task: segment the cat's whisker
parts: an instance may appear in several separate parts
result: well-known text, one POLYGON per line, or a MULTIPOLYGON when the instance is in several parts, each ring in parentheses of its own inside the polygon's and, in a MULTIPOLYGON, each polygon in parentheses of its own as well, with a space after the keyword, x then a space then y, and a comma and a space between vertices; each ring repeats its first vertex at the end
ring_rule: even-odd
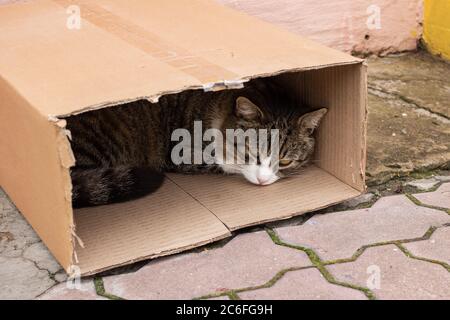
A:
POLYGON ((305 171, 306 173, 306 167, 304 168, 298 168, 294 171, 286 173, 286 175, 291 176, 297 176, 303 174, 305 171))

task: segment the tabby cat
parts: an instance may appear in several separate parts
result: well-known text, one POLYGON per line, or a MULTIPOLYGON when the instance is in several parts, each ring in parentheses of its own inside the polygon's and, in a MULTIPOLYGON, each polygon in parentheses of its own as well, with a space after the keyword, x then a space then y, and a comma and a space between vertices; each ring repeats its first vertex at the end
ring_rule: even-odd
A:
POLYGON ((254 80, 241 89, 212 92, 193 90, 162 96, 157 104, 142 100, 114 107, 97 110, 66 118, 72 137, 71 145, 76 159, 76 165, 71 172, 73 187, 73 207, 93 206, 125 201, 143 196, 154 191, 162 184, 164 177, 163 172, 242 174, 251 183, 262 185, 270 184, 283 177, 297 173, 310 162, 314 149, 314 131, 327 111, 325 108, 312 111, 298 104, 280 87, 274 81, 254 80), (279 129, 279 141, 278 170, 274 171, 272 160, 255 155, 257 159, 256 163, 241 165, 231 163, 221 164, 187 164, 175 165, 171 159, 171 150, 178 142, 170 140, 174 129, 183 128, 192 132, 194 121, 202 121, 203 130, 214 128, 225 133, 225 129, 279 129))

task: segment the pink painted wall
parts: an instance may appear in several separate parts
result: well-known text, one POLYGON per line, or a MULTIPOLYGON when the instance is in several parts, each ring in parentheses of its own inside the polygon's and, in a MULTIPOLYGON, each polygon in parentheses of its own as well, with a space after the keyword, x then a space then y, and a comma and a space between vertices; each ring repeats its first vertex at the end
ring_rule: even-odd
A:
MULTIPOLYGON (((280 26, 286 29, 340 50, 365 54, 370 53, 384 54, 416 49, 417 41, 422 35, 422 0, 214 0, 231 7, 280 26)), ((0 5, 8 3, 34 0, 0 0, 0 5)))
POLYGON ((416 49, 417 41, 422 35, 422 0, 273 0, 215 0, 226 5, 280 26, 298 34, 332 47, 348 52, 371 53, 383 54, 416 49))

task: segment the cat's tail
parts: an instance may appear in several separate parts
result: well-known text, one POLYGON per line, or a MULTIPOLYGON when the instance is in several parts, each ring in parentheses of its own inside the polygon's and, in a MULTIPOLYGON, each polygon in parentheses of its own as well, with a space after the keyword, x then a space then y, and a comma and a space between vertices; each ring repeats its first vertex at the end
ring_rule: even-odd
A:
POLYGON ((149 194, 157 190, 162 184, 164 180, 164 175, 159 171, 146 167, 138 167, 138 168, 123 166, 108 168, 90 168, 74 167, 71 171, 71 175, 73 187, 72 196, 72 204, 74 208, 102 205, 135 199, 149 194))

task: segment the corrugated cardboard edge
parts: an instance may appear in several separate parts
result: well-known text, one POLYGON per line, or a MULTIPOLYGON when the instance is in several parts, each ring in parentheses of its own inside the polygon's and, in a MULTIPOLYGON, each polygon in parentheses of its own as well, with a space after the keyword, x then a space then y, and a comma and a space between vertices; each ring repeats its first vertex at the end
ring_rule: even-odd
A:
MULTIPOLYGON (((71 132, 65 128, 67 124, 66 120, 56 118, 56 117, 49 116, 48 118, 49 122, 54 124, 58 131, 57 143, 58 145, 58 152, 61 166, 66 173, 63 178, 65 190, 64 190, 66 202, 72 207, 72 191, 73 187, 70 172, 71 167, 75 166, 75 158, 70 144, 71 136, 71 132)), ((72 258, 70 264, 67 266, 63 266, 70 278, 77 275, 76 265, 78 261, 75 249, 76 247, 76 241, 81 247, 85 247, 82 241, 76 234, 76 228, 73 213, 73 208, 69 212, 71 222, 69 228, 71 233, 72 253, 72 258)))
POLYGON ((214 242, 228 238, 232 236, 231 232, 222 236, 212 238, 208 240, 204 241, 191 245, 180 247, 176 249, 164 251, 154 254, 142 256, 135 259, 129 260, 122 263, 113 265, 106 267, 97 269, 92 271, 84 272, 80 275, 85 276, 89 276, 93 275, 109 270, 123 266, 128 265, 142 261, 150 259, 155 259, 155 258, 167 256, 183 252, 197 248, 214 242))
MULTIPOLYGON (((313 211, 307 210, 303 210, 305 211, 301 211, 280 216, 276 218, 263 220, 253 223, 247 224, 237 227, 228 227, 230 231, 234 231, 246 228, 263 224, 285 220, 305 214, 313 211)), ((354 189, 357 194, 356 193, 354 197, 348 198, 350 197, 345 197, 344 199, 332 202, 328 204, 320 206, 312 210, 316 211, 327 208, 334 205, 341 203, 343 201, 352 199, 357 197, 362 194, 361 193, 361 192, 355 189, 354 189)))
POLYGON ((81 106, 79 110, 70 113, 53 115, 47 115, 53 119, 63 119, 63 118, 80 114, 87 112, 134 102, 140 100, 147 100, 153 103, 157 103, 162 96, 170 94, 175 94, 189 90, 202 90, 206 92, 211 91, 217 91, 229 89, 235 89, 242 88, 245 84, 247 82, 253 79, 271 77, 287 73, 294 73, 346 65, 355 65, 363 63, 364 59, 354 58, 354 60, 332 64, 320 65, 313 67, 284 69, 278 70, 268 73, 264 73, 251 75, 237 79, 226 79, 207 84, 187 86, 168 91, 159 92, 153 95, 136 97, 115 101, 106 101, 95 105, 81 106))
POLYGON ((309 212, 321 210, 340 203, 343 201, 352 199, 357 197, 363 193, 353 188, 351 188, 355 190, 355 195, 352 197, 346 197, 341 200, 338 200, 325 205, 319 206, 312 210, 304 210, 286 214, 285 215, 281 215, 275 218, 271 219, 264 219, 257 222, 245 224, 241 225, 237 227, 231 227, 227 226, 227 227, 231 232, 246 228, 260 225, 265 224, 272 222, 287 220, 291 218, 303 215, 309 212))

